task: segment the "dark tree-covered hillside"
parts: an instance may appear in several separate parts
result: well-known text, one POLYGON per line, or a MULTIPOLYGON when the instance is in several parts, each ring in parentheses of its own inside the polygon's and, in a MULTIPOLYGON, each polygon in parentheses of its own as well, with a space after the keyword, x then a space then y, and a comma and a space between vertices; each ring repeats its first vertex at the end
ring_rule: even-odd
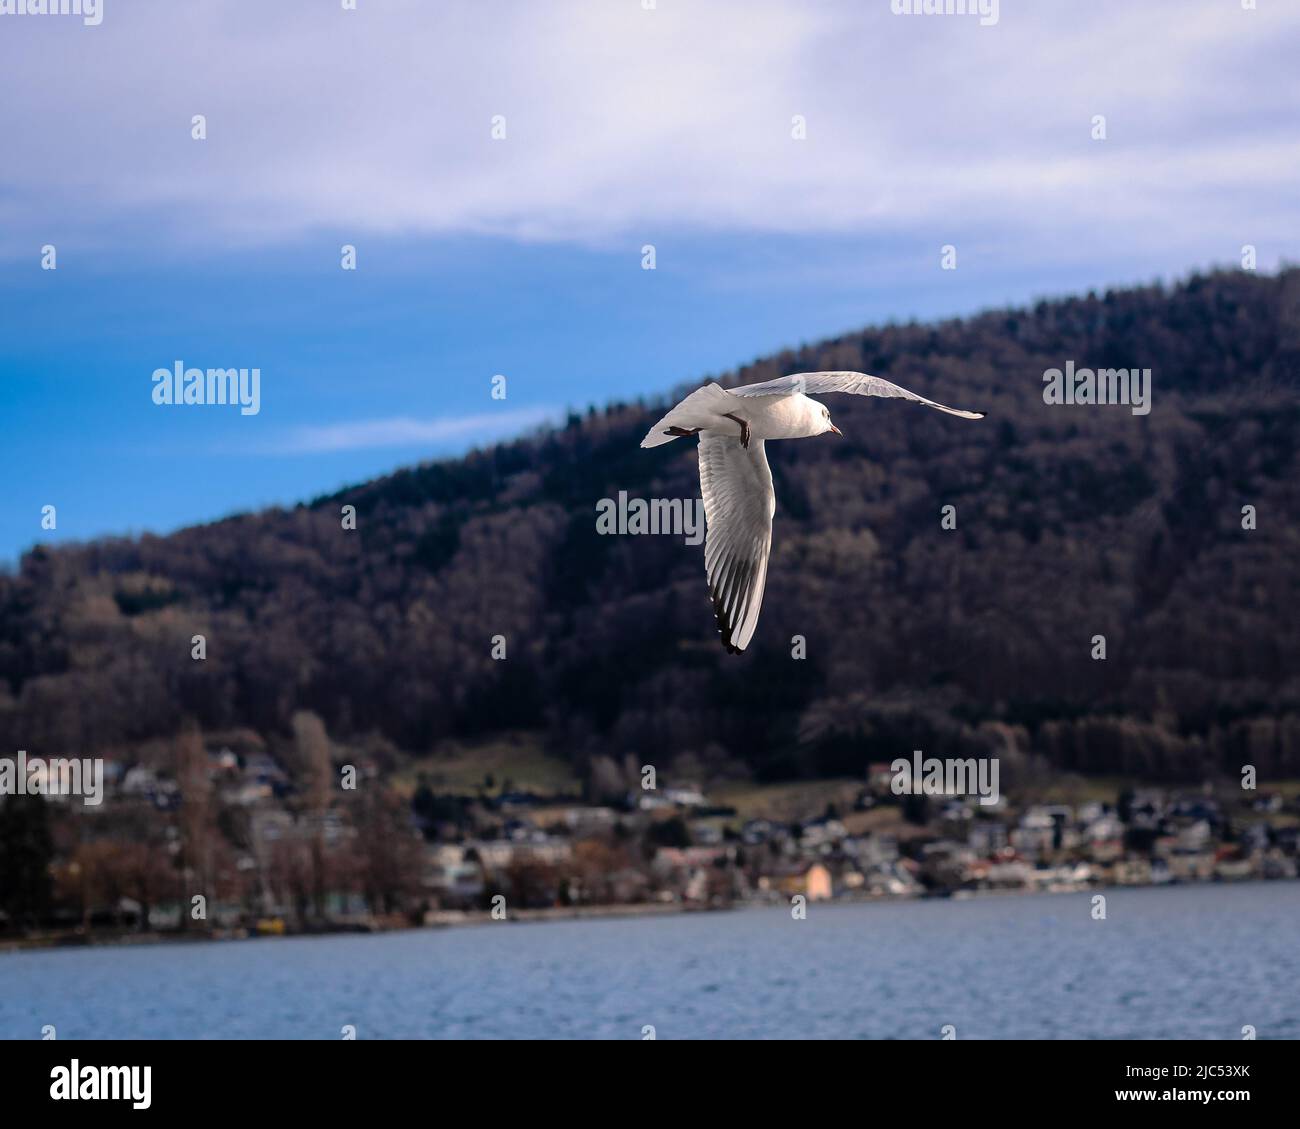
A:
POLYGON ((1273 277, 1223 273, 933 324, 887 325, 758 361, 720 379, 726 385, 821 369, 862 369, 989 418, 969 423, 903 401, 826 397, 844 436, 768 445, 778 500, 767 600, 753 647, 741 657, 722 652, 705 589, 702 548, 668 536, 599 536, 594 518, 602 497, 698 497, 694 442, 642 451, 638 441, 665 404, 615 405, 538 436, 395 474, 289 510, 268 510, 173 534, 32 551, 0 585, 0 744, 45 755, 117 752, 178 733, 187 718, 209 729, 288 735, 295 710, 315 711, 335 738, 382 738, 403 753, 426 753, 446 737, 533 730, 555 754, 581 763, 596 754, 739 760, 761 779, 860 771, 865 763, 911 752, 1018 751, 1075 771, 1189 779, 1254 763, 1262 774, 1300 776, 1300 492, 1296 450, 1300 432, 1300 270, 1273 277), (1079 366, 1152 368, 1152 412, 1138 417, 1122 406, 1045 405, 1043 372, 1072 360, 1079 366), (206 635, 207 660, 191 659, 191 636, 206 635), (342 506, 356 506, 357 529, 343 529, 342 506), (941 507, 955 506, 956 529, 941 527, 941 507), (807 659, 792 658, 793 636, 805 637, 807 659), (492 658, 493 636, 505 637, 506 659, 492 658), (1106 637, 1106 660, 1092 658, 1096 635, 1106 637))

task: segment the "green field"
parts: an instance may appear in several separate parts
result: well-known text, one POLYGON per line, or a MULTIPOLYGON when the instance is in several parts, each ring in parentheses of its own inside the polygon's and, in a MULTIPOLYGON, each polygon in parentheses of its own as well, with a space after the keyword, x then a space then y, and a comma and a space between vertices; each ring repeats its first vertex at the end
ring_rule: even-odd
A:
POLYGON ((570 765, 543 753, 539 740, 532 735, 522 734, 495 738, 481 742, 459 741, 442 743, 433 754, 415 759, 392 776, 393 787, 404 794, 413 793, 422 775, 434 791, 467 794, 482 791, 489 795, 497 795, 508 786, 510 790, 578 796, 582 788, 570 765), (485 780, 491 776, 491 787, 485 787, 485 780))

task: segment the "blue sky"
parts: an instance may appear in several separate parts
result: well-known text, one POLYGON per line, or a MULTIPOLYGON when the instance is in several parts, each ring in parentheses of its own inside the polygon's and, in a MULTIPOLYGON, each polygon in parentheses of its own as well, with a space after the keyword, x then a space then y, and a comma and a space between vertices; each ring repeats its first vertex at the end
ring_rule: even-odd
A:
POLYGON ((272 503, 292 503, 397 467, 515 434, 572 408, 659 393, 784 347, 889 319, 942 316, 1237 262, 1242 243, 1257 245, 1261 270, 1297 255, 1300 13, 1265 2, 1253 13, 1234 0, 1173 0, 1148 4, 1003 1, 993 27, 966 16, 897 16, 880 3, 658 2, 424 4, 362 0, 354 13, 327 3, 108 4, 98 28, 69 17, 0 17, 0 419, 3 423, 0 562, 37 542, 173 528, 272 503), (259 367, 262 411, 154 405, 151 373, 178 360, 197 367, 259 367), (358 270, 340 270, 341 244, 357 246, 358 270), (58 530, 40 530, 43 505, 58 506, 58 530), (957 246, 958 270, 940 270, 942 245, 957 246), (58 270, 40 269, 44 245, 56 246, 58 270), (505 401, 489 396, 494 374, 508 377, 505 401), (206 115, 208 139, 192 139, 191 119, 206 115), (656 270, 640 269, 645 243, 655 245, 656 270), (1095 114, 1106 115, 1106 140, 1092 139, 1095 114), (493 115, 505 116, 506 137, 491 137, 493 115))

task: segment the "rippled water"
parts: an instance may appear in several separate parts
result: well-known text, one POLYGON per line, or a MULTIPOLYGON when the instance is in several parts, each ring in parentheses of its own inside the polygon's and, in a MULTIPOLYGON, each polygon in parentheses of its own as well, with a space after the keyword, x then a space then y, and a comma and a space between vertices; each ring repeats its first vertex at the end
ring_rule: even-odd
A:
POLYGON ((661 1038, 938 1038, 944 1025, 954 1024, 959 1038, 1240 1038, 1242 1025, 1254 1025, 1260 1038, 1300 1038, 1300 882, 1108 891, 1108 919, 1093 921, 1089 894, 857 905, 812 905, 804 922, 779 909, 621 919, 476 926, 369 936, 342 936, 0 954, 0 1037, 39 1038, 42 1025, 55 1024, 59 1038, 338 1038, 344 1024, 356 1025, 358 1038, 599 1037, 639 1039, 646 1024, 661 1038))

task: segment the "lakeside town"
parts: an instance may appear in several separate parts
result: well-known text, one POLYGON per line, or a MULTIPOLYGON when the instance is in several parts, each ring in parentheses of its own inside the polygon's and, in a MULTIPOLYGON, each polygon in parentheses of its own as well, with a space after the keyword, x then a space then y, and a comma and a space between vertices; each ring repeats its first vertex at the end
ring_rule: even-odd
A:
POLYGON ((378 763, 340 763, 318 719, 305 713, 295 718, 295 741, 277 756, 251 731, 206 738, 193 726, 177 740, 170 766, 105 758, 101 802, 89 807, 74 796, 0 797, 0 853, 4 858, 0 943, 74 943, 162 935, 218 937, 415 927, 482 920, 723 908, 753 904, 1045 892, 1206 881, 1294 880, 1300 851, 1300 803, 1294 790, 1245 789, 1228 781, 1197 786, 1123 786, 1108 798, 1103 785, 1079 782, 1087 797, 1071 802, 1013 795, 933 795, 899 786, 899 762, 869 764, 861 778, 738 789, 724 782, 715 794, 676 773, 661 781, 654 769, 599 757, 579 789, 544 791, 487 773, 472 787, 441 787, 436 772, 417 769, 406 791, 388 782, 378 763))

